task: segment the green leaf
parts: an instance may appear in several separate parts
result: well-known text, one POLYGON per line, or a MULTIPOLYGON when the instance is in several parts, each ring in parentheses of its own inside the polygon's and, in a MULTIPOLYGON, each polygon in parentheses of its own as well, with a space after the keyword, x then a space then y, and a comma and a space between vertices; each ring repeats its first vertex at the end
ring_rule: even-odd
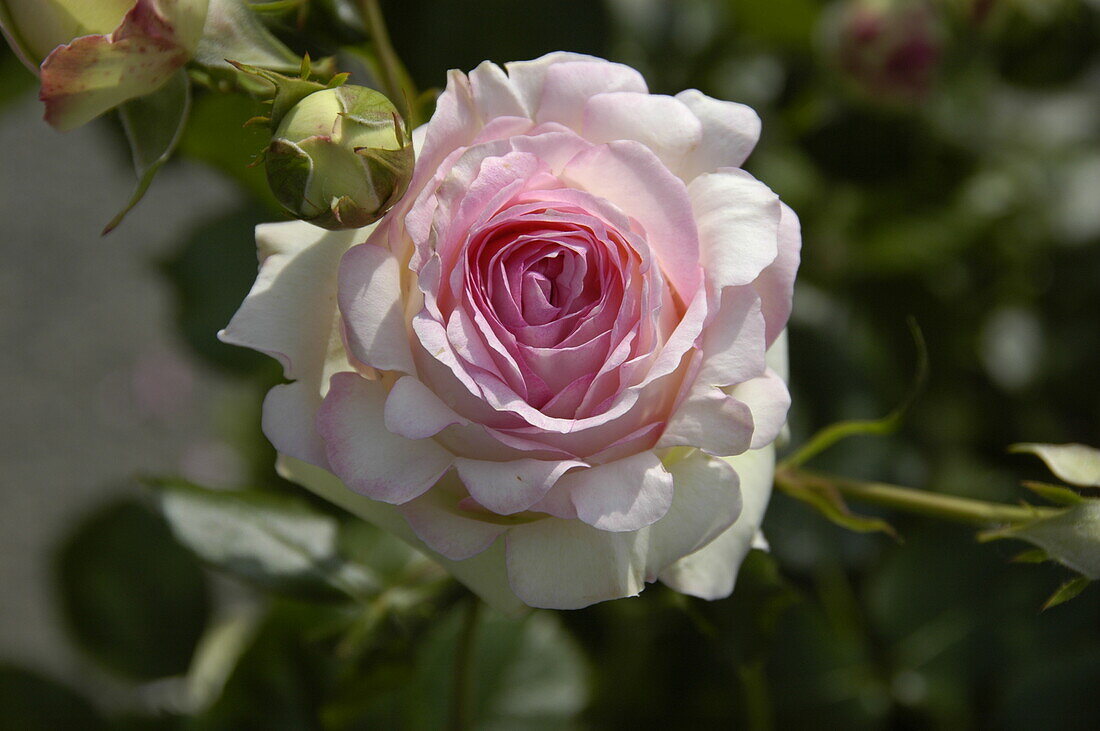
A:
POLYGON ((1043 604, 1042 611, 1048 610, 1053 607, 1066 602, 1078 596, 1091 582, 1087 577, 1080 576, 1068 581, 1058 588, 1050 598, 1043 604))
POLYGON ((295 71, 299 66, 301 59, 269 32, 245 0, 210 0, 207 22, 203 36, 194 55, 194 60, 201 64, 218 68, 229 68, 228 60, 281 71, 295 71))
POLYGON ((108 727, 89 701, 67 687, 27 670, 8 665, 0 665, 0 718, 5 728, 33 731, 39 729, 80 729, 84 731, 98 731, 108 727))
POLYGON ((1061 486, 1032 481, 1023 481, 1023 486, 1049 501, 1056 504, 1068 506, 1077 504, 1083 502, 1086 498, 1071 489, 1061 486))
POLYGON ((993 535, 999 538, 1015 538, 1029 542, 1044 550, 1052 559, 1074 570, 1090 579, 1100 579, 1100 500, 1086 500, 1051 517, 1033 521, 1020 526, 1007 527, 993 535))
POLYGON ((1021 443, 1010 446, 1009 451, 1013 453, 1029 453, 1038 456, 1057 477, 1068 483, 1082 487, 1100 487, 1100 450, 1080 444, 1055 444, 1021 443))
POLYGON ((289 594, 324 598, 341 596, 360 597, 378 590, 377 579, 364 567, 346 560, 338 553, 338 523, 331 516, 315 511, 304 502, 257 491, 223 491, 206 489, 183 481, 162 479, 153 483, 159 506, 177 538, 205 561, 262 587, 289 594))
MULTIPOLYGON (((195 728, 205 731, 237 731, 243 729, 262 729, 266 731, 298 731, 320 729, 319 715, 327 684, 336 666, 331 644, 317 637, 318 628, 331 623, 342 610, 332 605, 281 600, 273 602, 271 609, 262 619, 247 647, 236 661, 220 695, 195 721, 195 728)), ((369 688, 360 687, 360 693, 368 692, 369 688)))
POLYGON ((921 392, 928 378, 928 352, 922 332, 914 319, 910 318, 908 323, 916 350, 916 366, 912 384, 908 393, 901 403, 885 417, 875 420, 854 420, 838 422, 823 428, 813 436, 801 447, 781 462, 782 466, 793 467, 799 466, 846 438, 858 435, 890 435, 899 428, 908 410, 921 392))
POLYGON ((1025 550, 1013 557, 1011 561, 1015 563, 1042 563, 1051 560, 1049 555, 1042 549, 1037 548, 1025 550))
POLYGON ((180 674, 187 669, 210 612, 206 580, 195 558, 175 541, 161 518, 136 501, 128 500, 108 505, 81 522, 61 546, 57 556, 57 578, 62 615, 79 646, 103 666, 123 676, 145 680, 180 674))
POLYGON ((167 83, 154 93, 128 101, 119 107, 119 115, 130 146, 138 183, 128 203, 107 225, 102 232, 105 236, 116 228, 124 218, 142 199, 160 168, 171 156, 182 136, 189 113, 191 101, 190 82, 184 70, 178 70, 167 83))
MULTIPOLYGON (((587 669, 575 641, 563 630, 556 614, 538 611, 516 621, 482 605, 475 630, 472 660, 469 667, 471 686, 471 727, 481 730, 538 729, 565 729, 575 727, 574 719, 587 702, 587 669)), ((411 731, 430 731, 448 727, 455 661, 455 651, 464 618, 463 602, 435 622, 431 632, 418 643, 412 675, 395 684, 352 682, 355 689, 326 706, 322 717, 327 728, 402 728, 411 731)))

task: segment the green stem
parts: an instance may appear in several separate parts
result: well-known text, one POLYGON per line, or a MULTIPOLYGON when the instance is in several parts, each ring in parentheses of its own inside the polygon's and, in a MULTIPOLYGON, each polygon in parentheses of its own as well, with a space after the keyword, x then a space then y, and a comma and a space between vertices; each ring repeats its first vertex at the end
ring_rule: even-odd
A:
POLYGON ((766 677, 762 660, 753 662, 738 666, 738 674, 742 683, 744 694, 747 728, 753 731, 770 731, 774 726, 766 677))
POLYGON ((983 526, 1003 525, 1025 522, 1058 514, 1060 509, 995 503, 877 482, 868 482, 810 472, 786 466, 776 471, 775 484, 782 490, 801 488, 836 491, 845 498, 924 516, 983 526))
POLYGON ((476 595, 469 594, 462 627, 456 643, 452 682, 451 712, 449 728, 453 731, 464 731, 471 728, 469 703, 472 688, 473 670, 473 659, 477 627, 481 606, 481 602, 476 595))
POLYGON ((381 80, 386 94, 398 109, 411 129, 419 125, 419 119, 413 117, 416 112, 412 107, 417 94, 393 46, 379 5, 378 0, 362 0, 361 6, 364 25, 376 52, 381 68, 381 80))

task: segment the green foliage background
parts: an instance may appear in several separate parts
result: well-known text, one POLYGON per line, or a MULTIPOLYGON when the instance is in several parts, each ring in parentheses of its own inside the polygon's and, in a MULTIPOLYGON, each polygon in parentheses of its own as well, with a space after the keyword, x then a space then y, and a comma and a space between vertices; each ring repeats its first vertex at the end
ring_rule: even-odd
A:
MULTIPOLYGON (((652 586, 639 598, 517 621, 484 612, 469 620, 466 598, 440 580, 419 594, 427 567, 395 543, 279 481, 252 410, 226 429, 248 456, 256 499, 292 497, 337 527, 331 554, 363 562, 364 582, 354 598, 318 600, 302 587, 333 580, 319 571, 256 594, 245 613, 213 612, 224 593, 145 502, 106 505, 79 525, 58 552, 56 580, 74 643, 140 694, 153 680, 188 673, 174 704, 123 713, 18 667, 0 667, 0 726, 13 728, 440 729, 452 704, 451 668, 464 621, 477 623, 470 715, 479 729, 593 728, 1099 728, 1100 592, 1093 590, 1045 614, 1037 610, 1066 574, 1055 566, 1009 564, 1017 546, 977 545, 967 530, 894 515, 903 541, 845 533, 781 494, 775 496, 764 526, 772 553, 752 552, 732 599, 707 604, 652 586)), ((447 68, 527 58, 558 49, 594 53, 637 66, 657 93, 692 88, 753 105, 763 118, 763 138, 746 167, 800 213, 803 230, 803 262, 790 329, 794 445, 833 420, 884 415, 903 395, 915 360, 904 319, 914 314, 929 341, 931 380, 897 436, 853 439, 820 458, 818 465, 836 473, 1000 501, 1018 499, 1020 478, 1044 478, 1036 463, 1004 451, 1012 441, 1100 443, 1100 8, 1091 2, 995 0, 979 21, 969 0, 935 2, 944 51, 932 90, 922 100, 894 101, 861 90, 829 54, 828 17, 837 6, 810 0, 560 0, 556 2, 396 0, 383 3, 395 44, 421 88, 441 86, 447 68)), ((239 125, 258 110, 243 96, 199 94, 180 153, 221 170, 252 194, 251 203, 227 218, 197 223, 162 270, 177 301, 180 333, 199 359, 254 385, 256 400, 279 376, 272 362, 213 340, 251 284, 255 269, 250 228, 278 217, 258 169, 245 167, 264 137, 239 125)), ((318 44, 315 27, 341 12, 341 1, 318 2, 310 24, 279 28, 297 51, 318 44)), ((0 62, 0 103, 31 91, 31 79, 8 53, 0 62)))

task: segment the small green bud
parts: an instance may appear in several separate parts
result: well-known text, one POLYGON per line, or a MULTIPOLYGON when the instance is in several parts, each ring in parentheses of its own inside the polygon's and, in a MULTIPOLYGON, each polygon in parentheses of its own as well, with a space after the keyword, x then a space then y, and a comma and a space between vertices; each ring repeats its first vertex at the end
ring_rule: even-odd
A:
POLYGON ((384 95, 371 89, 357 86, 339 86, 313 92, 299 101, 281 118, 265 155, 268 182, 277 199, 291 215, 330 230, 360 228, 378 220, 399 200, 407 188, 413 171, 414 157, 411 141, 395 108, 384 95))

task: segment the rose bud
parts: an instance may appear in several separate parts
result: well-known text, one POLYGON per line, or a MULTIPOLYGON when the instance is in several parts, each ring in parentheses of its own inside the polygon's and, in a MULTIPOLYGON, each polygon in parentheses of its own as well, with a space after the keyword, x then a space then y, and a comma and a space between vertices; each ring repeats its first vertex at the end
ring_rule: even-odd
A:
POLYGON ((40 96, 46 107, 45 120, 61 132, 76 128, 126 101, 155 92, 192 58, 202 36, 210 0, 95 0, 0 0, 0 26, 14 51, 41 79, 40 96))
POLYGON ((291 215, 330 230, 360 228, 378 220, 399 200, 407 188, 412 174, 414 154, 410 138, 396 109, 384 95, 371 89, 357 86, 341 86, 312 93, 297 103, 280 121, 265 155, 268 182, 277 199, 291 215))
POLYGON ((894 102, 917 102, 924 98, 931 88, 943 55, 941 28, 934 9, 924 0, 851 0, 834 7, 824 23, 826 49, 844 76, 856 89, 872 98, 894 102))

